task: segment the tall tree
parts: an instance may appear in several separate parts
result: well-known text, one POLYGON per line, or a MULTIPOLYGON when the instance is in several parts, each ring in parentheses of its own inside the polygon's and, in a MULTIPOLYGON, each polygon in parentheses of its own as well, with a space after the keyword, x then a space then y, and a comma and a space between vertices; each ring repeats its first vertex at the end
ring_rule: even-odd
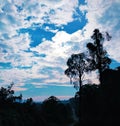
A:
MULTIPOLYGON (((103 34, 99 32, 99 29, 95 29, 93 35, 90 37, 93 39, 93 43, 91 43, 91 42, 87 44, 87 47, 89 51, 90 55, 90 57, 88 59, 89 64, 90 64, 88 68, 88 71, 90 71, 98 69, 99 75, 99 80, 102 86, 102 79, 103 81, 102 73, 105 69, 109 68, 109 65, 111 62, 110 58, 108 58, 106 50, 103 48, 103 44, 104 40, 103 34)), ((108 32, 106 36, 106 37, 108 41, 111 39, 111 35, 110 38, 108 35, 108 32), (109 39, 107 38, 109 37, 109 39)))
POLYGON ((12 89, 12 88, 14 84, 15 83, 11 83, 7 88, 1 87, 0 90, 0 102, 4 102, 8 101, 13 102, 13 98, 14 92, 12 89))
POLYGON ((74 84, 74 87, 78 89, 79 89, 79 91, 78 95, 79 95, 77 99, 78 99, 78 108, 79 122, 81 122, 81 108, 82 110, 81 105, 82 98, 81 95, 81 89, 84 76, 84 72, 86 71, 86 57, 84 53, 80 53, 78 54, 72 54, 70 58, 68 59, 67 64, 68 68, 65 70, 65 74, 69 77, 72 84, 74 84))
POLYGON ((81 53, 77 54, 72 54, 70 58, 68 59, 67 64, 68 67, 65 71, 65 75, 67 75, 70 79, 71 83, 75 85, 73 86, 78 89, 79 87, 79 91, 80 91, 82 84, 83 75, 85 70, 86 65, 85 58, 85 54, 84 53, 81 53))

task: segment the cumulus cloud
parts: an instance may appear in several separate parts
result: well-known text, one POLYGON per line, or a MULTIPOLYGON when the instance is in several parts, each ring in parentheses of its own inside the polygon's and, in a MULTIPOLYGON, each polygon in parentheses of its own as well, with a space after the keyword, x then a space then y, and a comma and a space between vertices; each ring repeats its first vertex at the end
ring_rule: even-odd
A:
MULTIPOLYGON (((46 0, 29 0, 31 1, 26 0, 22 1, 14 0, 0 0, 0 28, 1 26, 0 33, 0 58, 1 62, 6 63, 11 63, 11 68, 2 70, 0 71, 0 75, 2 80, 1 84, 7 84, 13 81, 15 82, 17 86, 18 86, 15 90, 25 90, 18 87, 23 86, 28 82, 33 84, 39 87, 38 85, 49 84, 56 83, 56 85, 68 85, 69 79, 64 75, 64 71, 66 68, 66 62, 70 55, 76 53, 87 51, 85 49, 86 42, 88 42, 92 33, 95 28, 99 28, 100 30, 104 32, 108 31, 112 36, 112 40, 108 42, 105 41, 104 45, 107 50, 110 57, 120 62, 120 57, 118 53, 120 51, 119 47, 120 47, 119 39, 120 41, 120 33, 119 26, 120 18, 119 7, 120 3, 119 0, 95 0, 97 1, 91 0, 86 0, 86 5, 79 5, 77 0, 72 1, 70 0, 50 0, 52 1, 46 0), (38 28, 42 28, 47 31, 55 33, 55 35, 49 41, 45 38, 41 40, 40 44, 34 47, 30 46, 32 40, 29 32, 21 33, 20 30, 25 28, 26 30, 32 29, 36 30, 36 26, 38 28), (71 34, 67 33, 62 27, 75 20, 76 10, 78 6, 80 11, 84 14, 86 13, 87 24, 83 28, 78 30, 71 34), (54 25, 54 28, 48 26, 44 27, 43 26, 45 23, 54 25), (34 81, 39 78, 42 80, 34 81), (113 47, 115 48, 113 51, 113 47), (61 30, 58 29, 61 28, 61 30)), ((97 83, 97 80, 94 79, 95 75, 94 73, 91 78, 97 83)), ((86 78, 88 77, 86 74, 86 78)))
POLYGON ((11 89, 17 91, 26 91, 27 89, 28 88, 24 88, 15 86, 11 89))
MULTIPOLYGON (((1 77, 4 81, 3 83, 7 84, 13 81, 18 85, 23 85, 25 82, 26 78, 46 78, 51 79, 51 75, 41 74, 41 68, 44 68, 48 66, 51 67, 55 67, 60 64, 62 68, 64 58, 63 60, 62 56, 66 56, 64 52, 66 48, 61 46, 60 41, 57 45, 55 38, 53 38, 54 44, 53 42, 45 41, 40 45, 35 48, 30 49, 31 36, 27 33, 22 34, 18 31, 23 28, 35 28, 37 23, 37 27, 41 27, 43 23, 53 24, 59 27, 68 23, 74 20, 73 15, 75 11, 75 9, 78 5, 78 1, 76 0, 72 1, 68 0, 65 1, 61 0, 56 1, 52 0, 53 1, 45 0, 32 0, 28 2, 27 0, 23 1, 13 0, 1 0, 0 3, 0 19, 1 17, 0 26, 1 27, 0 34, 0 42, 1 46, 0 51, 1 61, 4 63, 11 63, 12 67, 11 69, 6 69, 1 72, 1 77), (46 58, 38 57, 33 54, 35 50, 38 54, 43 53, 41 54, 46 54, 46 58), (66 7, 67 4, 67 9, 66 7), (48 48, 47 50, 45 49, 48 48), (59 48, 61 49, 56 49, 59 48)), ((57 30, 52 29, 47 26, 44 30, 55 32, 59 31, 57 30)), ((60 37, 59 32, 55 35, 59 37, 60 37)), ((53 77, 55 74, 53 70, 50 71, 54 73, 53 77)), ((66 39, 64 42, 68 40, 66 35, 66 39)), ((53 82, 57 80, 57 78, 53 80, 53 82)), ((64 33, 61 37, 65 35, 64 33)))
POLYGON ((75 12, 75 7, 79 6, 78 5, 78 1, 76 0, 73 1, 69 0, 64 1, 62 0, 57 1, 41 0, 36 0, 26 1, 28 0, 20 1, 22 2, 16 0, 4 1, 1 0, 1 10, 2 14, 5 14, 5 17, 4 16, 3 20, 8 18, 6 16, 10 16, 12 17, 8 20, 6 21, 13 21, 15 22, 10 22, 14 25, 21 25, 21 27, 28 27, 35 23, 43 24, 43 23, 47 22, 59 25, 67 24, 69 22, 73 21, 73 17, 72 17, 74 10, 75 12), (67 4, 67 8, 66 6, 67 4))
POLYGON ((83 28, 85 32, 84 31, 85 38, 89 38, 92 33, 92 32, 95 28, 99 28, 101 31, 101 32, 105 33, 106 31, 112 35, 112 40, 109 42, 105 41, 104 45, 107 50, 110 57, 111 58, 119 62, 120 62, 120 57, 118 53, 116 53, 120 51, 119 47, 120 45, 119 41, 120 39, 120 28, 119 30, 120 23, 119 25, 120 19, 120 15, 119 10, 120 12, 119 4, 120 6, 120 1, 118 0, 101 0, 97 1, 91 0, 86 0, 87 5, 80 6, 80 10, 84 12, 87 12, 86 17, 88 20, 88 24, 83 28))

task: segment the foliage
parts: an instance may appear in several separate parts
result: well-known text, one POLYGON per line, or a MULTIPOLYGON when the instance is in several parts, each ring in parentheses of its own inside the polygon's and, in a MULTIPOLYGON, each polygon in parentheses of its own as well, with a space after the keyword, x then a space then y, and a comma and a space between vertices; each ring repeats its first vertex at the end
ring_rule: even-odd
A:
MULTIPOLYGON (((67 64, 68 68, 65 71, 65 75, 67 75, 70 79, 70 83, 71 81, 72 85, 73 83, 75 88, 80 90, 80 88, 81 88, 84 75, 84 72, 92 71, 94 70, 98 70, 99 74, 99 79, 102 86, 102 73, 104 70, 109 68, 109 64, 111 63, 111 59, 108 57, 107 52, 103 47, 104 38, 102 33, 99 32, 99 29, 95 29, 93 35, 91 37, 93 41, 93 43, 90 42, 86 45, 89 51, 89 54, 87 55, 85 55, 85 53, 72 54, 70 58, 67 60, 67 64)), ((108 41, 112 38, 111 37, 106 31, 106 37, 108 41)))
MULTIPOLYGON (((33 125, 42 126, 68 126, 72 125, 76 126, 81 125, 81 126, 92 125, 107 125, 111 126, 112 125, 116 125, 116 123, 120 124, 119 116, 120 112, 120 90, 119 92, 120 87, 119 82, 120 84, 120 79, 119 77, 120 73, 120 69, 116 68, 115 70, 109 69, 107 69, 102 73, 104 78, 103 85, 101 86, 93 84, 82 85, 81 89, 81 93, 80 98, 81 96, 82 101, 80 104, 81 109, 80 110, 81 115, 80 118, 81 118, 80 122, 76 121, 73 116, 73 115, 78 117, 79 116, 78 111, 79 109, 77 100, 79 99, 78 97, 80 92, 77 92, 75 98, 70 99, 68 103, 64 103, 54 96, 52 96, 48 98, 40 104, 36 103, 32 100, 32 98, 27 99, 25 102, 12 102, 12 105, 7 99, 6 102, 0 104, 0 126, 35 126, 33 125)), ((2 88, 1 87, 0 92, 2 88)), ((5 98, 0 98, 3 99, 5 98)))
MULTIPOLYGON (((63 104, 59 99, 54 96, 51 96, 42 103, 35 103, 32 98, 28 98, 26 101, 18 102, 13 102, 15 101, 10 102, 7 100, 3 103, 4 102, 0 101, 0 126, 36 126, 34 125, 41 126, 69 126, 70 123, 73 122, 72 114, 72 110, 69 104, 63 104)), ((4 95, 3 96, 2 94, 1 99, 4 99, 4 95)), ((12 98, 15 98, 19 96, 17 96, 12 96, 12 98)), ((3 86, 0 90, 4 91, 3 90, 3 86)), ((5 91, 9 88, 7 87, 5 91)), ((5 95, 6 97, 6 93, 4 93, 5 95)), ((10 87, 9 89, 11 90, 10 87)))
MULTIPOLYGON (((14 90, 12 90, 14 83, 10 84, 7 88, 3 87, 0 88, 0 126, 71 126, 71 125, 75 126, 82 125, 80 126, 99 125, 110 125, 108 126, 120 125, 120 88, 120 66, 114 70, 112 69, 108 69, 111 61, 107 56, 107 52, 103 49, 103 43, 104 39, 102 34, 100 33, 98 29, 95 29, 93 36, 91 37, 94 42, 86 44, 89 50, 90 54, 87 58, 84 53, 74 54, 68 59, 67 64, 68 68, 66 69, 65 73, 71 80, 74 85, 76 84, 75 81, 79 81, 79 86, 81 90, 75 93, 75 97, 70 99, 67 103, 64 103, 54 96, 48 98, 40 104, 34 102, 32 98, 28 98, 25 102, 21 102, 22 100, 22 94, 19 96, 14 96, 14 90), (100 82, 102 83, 102 87, 101 85, 90 84, 82 85, 82 79, 84 72, 89 71, 95 70, 98 69, 100 77, 100 82), (78 116, 80 120, 78 122, 78 116)), ((107 39, 110 40, 111 38, 107 32, 107 39)))
POLYGON ((13 92, 12 88, 14 84, 15 83, 11 83, 7 88, 1 87, 0 92, 0 102, 3 103, 7 101, 12 102, 13 102, 13 98, 14 90, 13 92))
POLYGON ((33 104, 33 99, 32 98, 28 98, 26 101, 26 104, 31 105, 33 104))
POLYGON ((85 58, 85 54, 84 53, 80 53, 78 54, 72 54, 70 58, 68 59, 67 64, 68 67, 65 71, 65 75, 67 75, 70 79, 71 83, 73 83, 75 88, 78 89, 79 87, 79 90, 82 85, 83 74, 86 68, 85 69, 86 65, 85 58))
POLYGON ((109 41, 110 41, 112 37, 106 32, 105 36, 101 33, 100 33, 99 29, 95 29, 93 34, 90 38, 94 41, 93 42, 89 42, 86 46, 89 52, 89 53, 86 57, 84 53, 76 54, 74 54, 68 59, 67 64, 68 68, 65 70, 65 74, 69 77, 71 82, 73 83, 75 87, 79 86, 79 90, 76 94, 75 97, 75 101, 79 107, 77 105, 77 109, 79 113, 80 114, 76 114, 79 116, 80 122, 76 123, 75 125, 79 124, 84 126, 89 125, 99 125, 97 124, 104 125, 115 125, 117 121, 120 125, 119 117, 120 111, 119 105, 120 107, 120 93, 119 91, 120 87, 119 85, 120 81, 119 77, 120 73, 120 67, 119 67, 115 70, 111 70, 109 67, 111 60, 108 56, 107 51, 104 49, 103 44, 105 38, 109 41), (83 85, 82 82, 84 80, 82 80, 84 73, 90 71, 95 71, 93 70, 98 70, 99 75, 100 85, 90 84, 83 85), (78 83, 75 82, 80 82, 78 83))
POLYGON ((80 105, 81 107, 81 112, 80 110, 82 120, 81 124, 84 125, 98 125, 96 124, 103 125, 108 125, 112 126, 118 124, 116 125, 120 125, 119 117, 120 111, 120 94, 119 89, 120 91, 120 84, 119 86, 120 80, 119 76, 120 74, 120 70, 118 69, 114 70, 110 69, 106 69, 102 74, 103 74, 103 84, 102 86, 89 84, 87 85, 82 86, 81 98, 82 96, 82 101, 80 105))
MULTIPOLYGON (((87 47, 89 51, 90 56, 89 56, 87 60, 89 63, 89 67, 87 67, 88 72, 89 71, 92 71, 98 69, 100 81, 101 85, 102 83, 102 73, 104 70, 109 68, 109 64, 111 63, 111 59, 110 58, 109 59, 106 51, 103 47, 103 45, 104 39, 103 34, 99 32, 99 29, 95 29, 93 35, 90 37, 93 39, 93 43, 91 43, 91 42, 87 44, 87 47)), ((108 32, 107 34, 107 39, 108 37, 108 32)), ((110 40, 109 38, 108 40, 110 40)))
POLYGON ((14 83, 11 83, 7 88, 3 87, 1 87, 0 92, 0 103, 2 103, 2 104, 6 102, 12 103, 15 102, 21 102, 22 100, 22 94, 21 94, 18 96, 14 96, 14 90, 12 89, 14 85, 14 83))
POLYGON ((42 108, 42 112, 44 116, 45 117, 49 124, 59 126, 63 125, 67 125, 71 123, 73 121, 72 116, 71 108, 68 103, 67 105, 66 103, 66 105, 62 103, 59 99, 54 96, 52 96, 50 97, 44 101, 43 100, 42 108))

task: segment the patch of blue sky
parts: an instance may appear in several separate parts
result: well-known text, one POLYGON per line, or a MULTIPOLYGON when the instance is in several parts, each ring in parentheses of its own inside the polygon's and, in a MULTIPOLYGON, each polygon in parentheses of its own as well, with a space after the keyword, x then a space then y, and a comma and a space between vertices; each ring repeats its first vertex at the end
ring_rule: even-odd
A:
POLYGON ((7 60, 15 59, 13 60, 19 62, 21 61, 21 58, 19 54, 11 54, 8 56, 3 57, 7 60))
POLYGON ((29 16, 24 20, 28 20, 29 21, 33 18, 35 18, 33 16, 29 16))
POLYGON ((51 76, 49 77, 54 77, 53 72, 55 71, 59 71, 59 73, 63 74, 61 73, 65 74, 63 73, 63 69, 59 67, 53 67, 55 68, 51 67, 45 67, 43 68, 39 71, 39 73, 44 74, 49 74, 51 76))
POLYGON ((0 83, 4 82, 4 80, 0 79, 0 83))
POLYGON ((119 24, 120 20, 120 12, 119 14, 120 8, 120 3, 113 3, 112 6, 111 6, 103 13, 102 17, 98 20, 100 22, 98 23, 104 24, 108 24, 108 20, 109 21, 110 19, 112 24, 110 24, 108 25, 113 25, 114 23, 114 27, 112 28, 113 32, 115 29, 115 31, 120 29, 120 22, 119 24), (119 17, 116 19, 119 21, 114 20, 117 18, 115 17, 119 17), (112 11, 114 14, 111 14, 112 11))
POLYGON ((120 63, 114 60, 113 59, 110 65, 110 68, 114 69, 120 66, 120 63))
POLYGON ((0 31, 5 30, 5 23, 4 23, 0 21, 0 31))
POLYGON ((45 58, 46 56, 47 55, 43 53, 39 53, 36 51, 32 51, 28 48, 29 49, 25 50, 23 51, 29 53, 34 53, 32 54, 36 57, 41 57, 45 58))
POLYGON ((12 66, 10 62, 4 63, 5 62, 0 62, 0 69, 12 69, 12 66))
POLYGON ((7 33, 5 33, 1 35, 5 38, 3 39, 9 39, 9 37, 7 33))
POLYGON ((43 68, 42 68, 40 72, 43 73, 47 71, 50 71, 54 69, 51 67, 45 67, 43 68))
POLYGON ((87 5, 86 0, 78 0, 80 6, 81 5, 86 5, 86 3, 87 5))
POLYGON ((42 69, 43 71, 50 70, 48 71, 53 70, 61 70, 61 68, 59 67, 53 67, 55 68, 51 67, 46 67, 42 69))
POLYGON ((1 40, 0 42, 0 47, 2 51, 2 53, 7 53, 7 50, 8 46, 4 44, 1 43, 1 40))
POLYGON ((74 97, 76 91, 73 87, 67 86, 69 87, 65 86, 60 85, 62 86, 52 85, 53 86, 45 85, 46 86, 42 85, 41 84, 42 88, 36 88, 34 85, 30 84, 25 84, 27 85, 23 86, 23 88, 27 88, 28 90, 17 92, 15 93, 19 95, 19 93, 22 93, 25 98, 35 97, 37 96, 41 97, 45 97, 47 98, 51 96, 57 96, 55 97, 60 96, 64 96, 62 95, 66 96, 69 96, 74 97))
POLYGON ((14 18, 12 17, 14 16, 8 15, 7 16, 8 21, 9 19, 10 24, 12 24, 16 23, 16 19, 14 18))
POLYGON ((51 40, 51 39, 55 34, 55 33, 48 31, 45 30, 41 28, 33 28, 35 29, 30 28, 24 29, 24 28, 20 30, 19 33, 29 33, 29 34, 31 37, 31 41, 30 45, 31 47, 35 47, 39 45, 41 42, 42 44, 43 39, 45 38, 47 40, 51 40))
MULTIPOLYGON (((81 29, 87 24, 86 13, 83 14, 79 9, 80 8, 76 8, 76 11, 73 16, 74 20, 75 21, 70 22, 66 25, 64 25, 61 27, 62 26, 57 26, 54 24, 44 23, 42 26, 43 30, 44 29, 47 27, 51 30, 57 30, 62 31, 63 30, 70 34, 74 33, 76 31, 81 29)), ((51 10, 51 13, 54 13, 54 10, 51 10)))
POLYGON ((41 57, 45 58, 46 56, 46 54, 42 53, 41 54, 35 51, 33 51, 34 56, 37 57, 41 57))
POLYGON ((22 69, 26 70, 27 69, 31 69, 33 67, 31 66, 17 66, 17 69, 22 69))
POLYGON ((21 6, 15 5, 17 9, 18 12, 21 12, 23 9, 23 7, 21 6))
POLYGON ((50 23, 52 24, 48 23, 44 23, 42 26, 43 29, 46 29, 46 27, 49 27, 49 29, 54 30, 58 29, 58 30, 62 29, 58 26, 55 26, 57 25, 50 23))
POLYGON ((66 25, 64 26, 63 31, 64 29, 67 33, 71 34, 77 31, 78 30, 82 29, 87 23, 86 14, 87 13, 83 14, 82 15, 82 11, 81 13, 80 11, 77 7, 76 9, 76 13, 73 15, 74 21, 70 22, 66 25))
MULTIPOLYGON (((26 79, 25 83, 27 84, 25 86, 28 86, 30 82, 31 83, 39 83, 45 81, 45 78, 35 78, 31 79, 26 79)), ((27 87, 25 87, 25 88, 26 88, 27 87)))

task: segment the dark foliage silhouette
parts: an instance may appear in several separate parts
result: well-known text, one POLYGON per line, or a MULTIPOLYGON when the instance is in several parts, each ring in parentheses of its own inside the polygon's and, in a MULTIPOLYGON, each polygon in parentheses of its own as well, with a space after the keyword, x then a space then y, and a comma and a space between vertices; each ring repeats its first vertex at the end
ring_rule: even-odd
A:
POLYGON ((50 97, 43 102, 42 107, 42 113, 46 119, 49 125, 52 126, 62 126, 60 125, 64 126, 69 125, 73 120, 71 116, 72 114, 71 109, 69 105, 70 104, 64 105, 64 104, 60 102, 60 100, 53 96, 50 97))
MULTIPOLYGON (((106 39, 110 41, 112 37, 106 32, 105 36, 101 33, 100 33, 99 29, 95 29, 93 34, 91 37, 93 41, 93 43, 89 42, 86 46, 87 47, 89 51, 89 55, 82 57, 82 60, 80 60, 73 58, 74 54, 68 59, 67 64, 68 68, 65 72, 65 73, 68 77, 73 79, 76 78, 76 74, 79 78, 80 90, 76 93, 75 98, 76 103, 78 106, 76 107, 78 112, 79 120, 79 122, 75 124, 75 126, 82 125, 80 126, 103 125, 110 125, 108 126, 120 125, 120 119, 119 121, 120 115, 120 77, 119 79, 120 73, 120 67, 119 67, 114 70, 109 68, 111 61, 107 54, 107 51, 104 49, 103 44, 104 39, 106 39), (95 71, 93 70, 98 70, 99 76, 100 85, 90 84, 82 85, 82 79, 81 79, 84 72, 91 71, 95 71), (84 65, 79 65, 80 63, 81 64, 84 63, 84 65), (77 65, 79 66, 78 68, 77 65)), ((80 54, 75 54, 76 57, 80 54)))
POLYGON ((7 102, 13 102, 14 100, 14 90, 13 92, 12 88, 14 84, 15 83, 11 83, 7 88, 1 87, 0 92, 0 104, 3 104, 7 102))
MULTIPOLYGON (((104 70, 109 68, 109 64, 111 63, 111 59, 107 56, 107 51, 104 49, 103 44, 105 38, 104 38, 102 33, 100 33, 99 29, 95 29, 93 35, 90 37, 92 38, 94 42, 92 44, 91 42, 87 44, 87 47, 89 51, 90 56, 89 56, 88 60, 89 64, 88 71, 92 71, 98 69, 99 75, 100 84, 102 85, 102 79, 103 81, 102 74, 102 73, 104 70)), ((106 33, 106 37, 108 41, 111 39, 111 38, 108 33, 106 33)))
POLYGON ((102 86, 98 85, 86 85, 82 86, 82 90, 81 94, 82 99, 81 104, 81 120, 80 124, 83 125, 88 125, 86 126, 93 125, 110 125, 108 126, 120 125, 120 119, 119 121, 120 115, 120 84, 120 80, 119 76, 120 74, 120 70, 118 69, 114 70, 110 69, 106 69, 102 74, 103 74, 103 84, 102 86))
MULTIPOLYGON (((120 69, 119 67, 114 70, 112 69, 107 69, 102 73, 103 75, 103 85, 88 84, 84 85, 81 86, 81 95, 79 91, 76 93, 75 98, 70 99, 68 103, 64 104, 57 98, 54 96, 52 96, 47 99, 41 104, 36 103, 31 99, 33 98, 29 98, 24 102, 20 102, 14 101, 10 102, 10 100, 3 100, 7 98, 6 97, 6 93, 1 93, 0 108, 0 126, 35 126, 33 125, 42 126, 69 126, 72 124, 75 126, 82 125, 80 126, 101 125, 107 125, 112 126, 120 124, 120 90, 119 92, 120 86, 120 69), (81 106, 80 113, 80 122, 77 122, 73 117, 73 110, 76 117, 79 117, 78 108, 79 101, 79 97, 83 98, 82 99, 80 103, 80 108, 81 106)), ((5 88, 1 87, 0 92, 7 91, 9 90, 7 89, 13 90, 9 88, 5 88)), ((15 97, 13 94, 12 92, 12 97, 14 97, 15 97)), ((11 97, 7 97, 8 99, 11 98, 11 97)))
MULTIPOLYGON (((70 79, 75 88, 79 88, 74 97, 70 99, 66 102, 60 101, 56 96, 51 96, 45 100, 41 103, 35 103, 32 98, 28 98, 27 100, 23 101, 22 94, 16 97, 12 88, 14 86, 14 82, 7 87, 1 87, 0 90, 0 126, 80 126, 105 126, 111 126, 120 125, 120 66, 113 70, 108 67, 111 61, 107 56, 107 52, 103 47, 103 43, 104 38, 102 34, 100 33, 98 29, 95 29, 93 36, 91 37, 94 42, 86 44, 90 54, 87 58, 84 53, 74 54, 68 59, 67 64, 68 68, 66 69, 65 73, 70 79), (98 85, 90 83, 84 85, 82 82, 82 77, 83 79, 84 72, 90 71, 98 69, 100 80, 100 84, 98 85)), ((106 39, 110 42, 111 37, 106 31, 106 39)))
POLYGON ((82 79, 84 72, 86 68, 85 69, 86 65, 85 58, 85 54, 84 53, 80 53, 78 54, 72 54, 70 58, 68 59, 67 64, 68 68, 65 70, 65 74, 70 78, 71 83, 73 83, 75 88, 80 90, 80 89, 82 85, 82 79))
POLYGON ((21 98, 23 98, 22 97, 21 93, 20 96, 14 96, 14 93, 10 93, 15 91, 12 90, 12 86, 14 85, 11 85, 6 88, 1 87, 0 92, 0 126, 62 126, 67 126, 74 121, 72 117, 72 110, 70 105, 69 104, 63 104, 59 99, 54 96, 52 96, 47 99, 41 103, 35 103, 32 98, 28 98, 27 100, 23 102, 21 98), (12 100, 9 99, 14 99, 12 100))

